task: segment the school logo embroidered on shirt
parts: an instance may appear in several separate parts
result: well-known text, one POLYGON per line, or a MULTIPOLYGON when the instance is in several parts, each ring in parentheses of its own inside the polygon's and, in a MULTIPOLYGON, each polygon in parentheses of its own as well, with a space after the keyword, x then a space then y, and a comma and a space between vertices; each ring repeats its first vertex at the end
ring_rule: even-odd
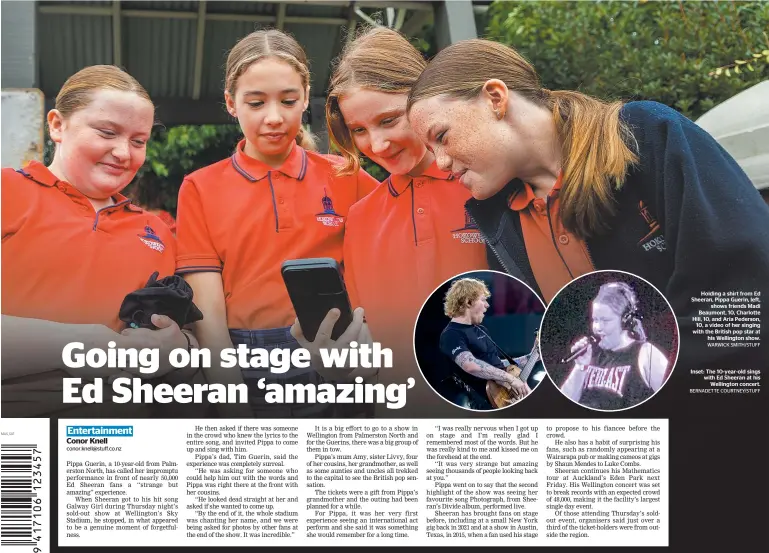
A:
POLYGON ((465 209, 465 226, 451 231, 453 239, 458 240, 462 243, 483 243, 484 241, 477 226, 465 209))
POLYGON ((649 232, 637 243, 647 252, 655 249, 659 251, 666 251, 666 242, 663 235, 653 236, 660 231, 661 227, 647 205, 643 201, 639 201, 639 213, 649 228, 649 232))
POLYGON ((143 235, 139 234, 139 239, 147 246, 154 250, 162 253, 164 251, 165 247, 160 237, 155 234, 153 230, 150 226, 145 226, 144 230, 145 234, 143 235))
POLYGON ((324 187, 324 196, 322 199, 323 212, 316 214, 316 220, 325 226, 334 227, 340 227, 344 222, 344 217, 335 213, 331 198, 327 196, 326 191, 324 187))

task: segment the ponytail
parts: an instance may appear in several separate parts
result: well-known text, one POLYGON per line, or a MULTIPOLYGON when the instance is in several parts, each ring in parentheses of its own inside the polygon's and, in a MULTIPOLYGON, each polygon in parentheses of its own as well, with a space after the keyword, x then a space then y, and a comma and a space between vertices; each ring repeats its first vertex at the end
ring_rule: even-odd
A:
POLYGON ((296 140, 297 144, 306 150, 314 151, 318 151, 317 139, 312 132, 306 130, 304 126, 300 126, 298 134, 296 136, 296 140))
POLYGON ((619 189, 623 183, 630 165, 637 162, 638 158, 629 145, 635 143, 632 133, 619 118, 622 102, 606 103, 595 98, 573 91, 549 91, 542 89, 552 111, 555 126, 562 143, 562 159, 563 183, 560 195, 561 203, 560 214, 565 227, 583 239, 608 229, 607 219, 615 213, 613 189, 619 189))

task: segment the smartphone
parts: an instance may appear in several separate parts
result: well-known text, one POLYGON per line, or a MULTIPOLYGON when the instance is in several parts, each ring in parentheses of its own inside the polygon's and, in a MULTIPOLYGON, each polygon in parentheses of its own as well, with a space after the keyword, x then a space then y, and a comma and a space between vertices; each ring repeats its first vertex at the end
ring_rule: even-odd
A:
POLYGON ((281 268, 282 276, 304 335, 307 340, 314 341, 320 324, 332 308, 338 308, 341 314, 333 329, 331 338, 335 340, 348 328, 352 321, 352 310, 343 278, 338 263, 332 258, 289 259, 283 263, 281 268))

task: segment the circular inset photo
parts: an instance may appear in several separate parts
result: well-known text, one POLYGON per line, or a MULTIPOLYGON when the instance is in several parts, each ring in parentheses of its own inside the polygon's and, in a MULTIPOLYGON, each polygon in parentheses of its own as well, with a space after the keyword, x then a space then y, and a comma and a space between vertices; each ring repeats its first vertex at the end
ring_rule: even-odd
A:
POLYGON ((425 380, 440 397, 461 408, 478 411, 485 411, 508 407, 529 396, 546 375, 540 359, 537 337, 545 307, 541 299, 524 283, 506 274, 494 271, 475 271, 458 275, 440 285, 425 301, 417 319, 414 332, 414 347, 417 364, 425 380))
POLYGON ((598 271, 579 277, 562 288, 547 307, 540 330, 540 345, 542 360, 548 375, 559 390, 567 397, 582 406, 601 411, 616 411, 635 407, 652 397, 667 381, 678 357, 679 335, 677 321, 669 303, 659 290, 647 281, 633 274, 617 271, 598 271))

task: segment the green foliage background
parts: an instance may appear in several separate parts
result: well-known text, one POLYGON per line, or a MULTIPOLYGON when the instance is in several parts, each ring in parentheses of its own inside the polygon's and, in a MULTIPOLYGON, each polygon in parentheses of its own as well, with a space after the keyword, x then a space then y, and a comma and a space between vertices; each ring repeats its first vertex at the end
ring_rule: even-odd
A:
MULTIPOLYGON (((492 4, 485 19, 489 23, 484 36, 514 46, 535 66, 545 87, 551 89, 573 89, 606 99, 647 99, 664 103, 695 119, 713 107, 741 91, 769 77, 769 2, 650 2, 641 0, 634 2, 607 1, 591 2, 523 2, 499 1, 492 4)), ((148 146, 147 161, 135 181, 126 192, 145 207, 166 209, 175 215, 178 190, 185 174, 231 155, 241 134, 238 125, 183 126, 156 129, 148 146)), ((435 55, 433 28, 426 28, 413 43, 428 56, 435 55)), ((363 159, 364 168, 381 181, 388 173, 368 159, 363 159)), ((49 143, 45 153, 49 162, 53 146, 49 143)))
POLYGON ((544 87, 552 90, 572 89, 607 99, 641 99, 654 100, 675 108, 690 118, 695 119, 731 96, 769 77, 769 36, 769 2, 696 2, 517 2, 501 1, 490 6, 487 38, 498 40, 516 48, 532 63, 540 75, 544 87), (728 75, 712 76, 708 74, 718 68, 745 59, 756 59, 754 63, 742 65, 728 75))
MULTIPOLYGON (((122 193, 133 199, 135 203, 149 209, 165 209, 175 216, 178 192, 184 177, 197 169, 224 159, 234 153, 237 142, 243 137, 238 124, 230 125, 181 125, 168 128, 159 126, 154 128, 147 146, 146 161, 133 181, 122 193)), ((44 164, 49 165, 53 158, 54 144, 47 135, 44 150, 44 164)))
POLYGON ((180 186, 185 176, 197 169, 224 159, 233 154, 238 141, 243 136, 237 123, 232 125, 179 125, 168 129, 160 128, 156 129, 147 145, 147 159, 134 181, 124 193, 144 207, 154 209, 165 209, 175 216, 178 192, 180 186))

